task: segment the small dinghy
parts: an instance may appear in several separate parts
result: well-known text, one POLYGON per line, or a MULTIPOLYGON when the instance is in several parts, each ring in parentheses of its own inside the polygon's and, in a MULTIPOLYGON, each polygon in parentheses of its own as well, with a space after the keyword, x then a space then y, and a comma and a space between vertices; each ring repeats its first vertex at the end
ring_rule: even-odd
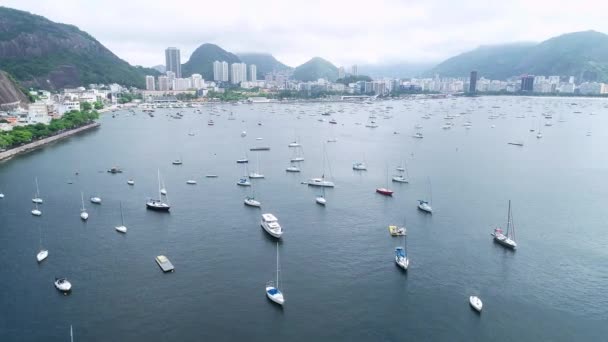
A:
POLYGON ((480 298, 476 296, 470 296, 469 299, 469 303, 472 308, 478 312, 481 312, 482 310, 483 304, 480 298))

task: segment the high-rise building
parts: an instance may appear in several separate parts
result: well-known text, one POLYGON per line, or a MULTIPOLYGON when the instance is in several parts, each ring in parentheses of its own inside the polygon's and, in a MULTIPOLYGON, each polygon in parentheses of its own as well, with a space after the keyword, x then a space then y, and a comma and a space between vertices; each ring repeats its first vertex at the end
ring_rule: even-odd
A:
POLYGON ((351 70, 351 75, 354 76, 358 76, 358 68, 356 64, 354 65, 352 65, 351 70))
POLYGON ((177 91, 187 90, 192 88, 192 83, 190 78, 176 78, 174 81, 173 86, 173 90, 179 90, 177 91))
POLYGON ((477 89, 477 71, 472 71, 470 72, 469 89, 469 93, 476 93, 477 89))
POLYGON ((533 75, 523 75, 521 79, 521 91, 526 92, 531 92, 534 90, 534 86, 535 76, 533 75))
POLYGON ((231 76, 230 80, 232 84, 238 84, 242 82, 246 81, 247 71, 247 67, 245 63, 233 63, 231 66, 231 76))
POLYGON ((170 71, 174 73, 177 78, 181 78, 181 63, 180 50, 174 47, 170 47, 165 50, 166 67, 166 71, 170 71))
POLYGON ((202 75, 198 74, 192 74, 191 77, 191 87, 197 89, 202 89, 203 87, 204 80, 202 79, 202 75))
POLYGON ((221 77, 220 81, 224 82, 228 82, 229 80, 229 65, 226 61, 222 61, 222 70, 221 77))
POLYGON ((338 78, 341 79, 345 78, 345 70, 343 66, 340 66, 338 70, 338 78))
POLYGON ((146 90, 150 90, 154 91, 155 89, 155 80, 154 76, 152 76, 148 75, 147 77, 146 75, 146 90))
POLYGON ((252 82, 256 82, 257 80, 257 68, 255 64, 251 64, 249 67, 249 80, 252 82))
POLYGON ((169 89, 169 77, 165 76, 159 76, 158 79, 158 90, 163 91, 168 91, 169 89))
POLYGON ((216 81, 221 81, 222 71, 222 62, 216 60, 213 64, 213 80, 216 81))

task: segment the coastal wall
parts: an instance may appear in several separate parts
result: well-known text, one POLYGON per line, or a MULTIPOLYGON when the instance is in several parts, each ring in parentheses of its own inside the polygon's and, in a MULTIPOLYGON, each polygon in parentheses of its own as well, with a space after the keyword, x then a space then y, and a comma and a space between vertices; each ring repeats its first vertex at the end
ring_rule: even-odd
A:
POLYGON ((100 123, 95 122, 95 123, 90 124, 52 136, 35 141, 21 146, 16 147, 0 153, 0 161, 11 158, 19 154, 26 153, 30 151, 50 143, 60 140, 89 129, 95 128, 100 126, 100 123))

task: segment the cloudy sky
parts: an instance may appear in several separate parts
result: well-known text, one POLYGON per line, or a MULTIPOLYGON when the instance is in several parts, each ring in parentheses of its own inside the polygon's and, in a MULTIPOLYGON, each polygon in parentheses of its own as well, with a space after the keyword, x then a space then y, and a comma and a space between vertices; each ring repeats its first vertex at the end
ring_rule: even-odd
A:
POLYGON ((192 0, 155 1, 145 0, 115 0, 93 1, 71 0, 2 0, 2 5, 42 15, 54 21, 72 24, 89 33, 120 57, 134 64, 151 66, 164 63, 164 49, 168 46, 177 46, 182 50, 182 62, 185 62, 195 48, 205 42, 215 43, 232 52, 269 52, 286 64, 296 66, 315 56, 321 56, 339 65, 405 62, 435 62, 480 45, 520 41, 540 41, 562 33, 592 29, 608 33, 608 2, 583 0, 570 1, 524 0, 493 1, 483 0, 376 0, 372 1, 352 0, 236 0, 226 1, 192 0))

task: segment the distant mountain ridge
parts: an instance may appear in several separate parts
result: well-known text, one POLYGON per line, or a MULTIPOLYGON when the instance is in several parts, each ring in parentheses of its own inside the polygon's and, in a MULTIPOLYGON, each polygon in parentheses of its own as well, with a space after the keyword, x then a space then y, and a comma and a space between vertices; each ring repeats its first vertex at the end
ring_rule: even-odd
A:
POLYGON ((267 73, 276 72, 289 71, 293 70, 293 68, 284 64, 276 59, 273 55, 266 53, 237 53, 237 55, 241 61, 247 64, 255 64, 257 69, 258 76, 261 77, 267 73))
POLYGON ((520 43, 490 46, 482 46, 471 51, 450 58, 424 73, 427 77, 436 74, 449 77, 465 77, 473 70, 477 70, 479 76, 494 79, 502 79, 523 74, 570 76, 575 76, 578 81, 597 81, 608 82, 608 35, 594 31, 584 31, 565 34, 546 40, 540 43, 520 43))
POLYGON ((201 74, 205 80, 213 80, 213 61, 227 61, 229 64, 242 62, 241 61, 238 56, 223 49, 217 45, 208 43, 206 43, 199 46, 192 54, 187 62, 182 65, 182 77, 188 77, 195 73, 201 74))
POLYGON ((129 86, 143 87, 145 82, 143 77, 147 74, 159 74, 154 70, 133 66, 118 57, 87 33, 74 26, 53 22, 43 17, 26 12, 5 7, 0 7, 0 67, 11 74, 22 84, 27 87, 38 87, 48 89, 55 89, 85 85, 91 83, 118 83, 129 86))

